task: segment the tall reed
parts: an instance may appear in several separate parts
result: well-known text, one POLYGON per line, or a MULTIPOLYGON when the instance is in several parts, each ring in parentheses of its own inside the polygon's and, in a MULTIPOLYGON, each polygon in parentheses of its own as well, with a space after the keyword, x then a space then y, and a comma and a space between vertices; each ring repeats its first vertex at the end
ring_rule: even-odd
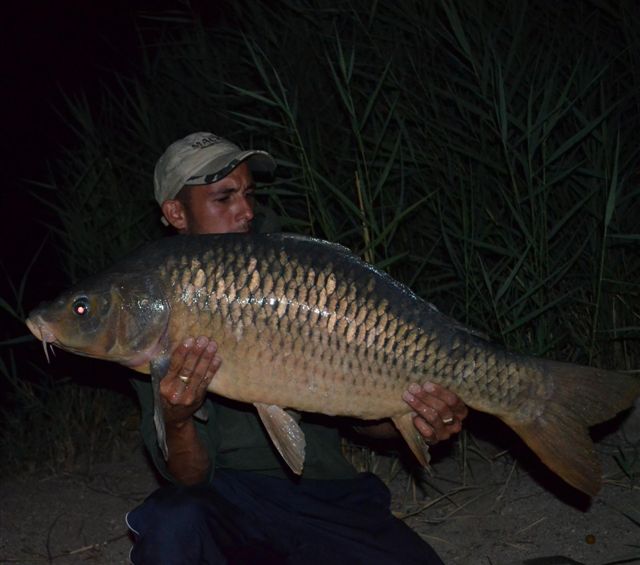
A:
MULTIPOLYGON (((167 143, 189 131, 211 129, 244 144, 269 149, 280 163, 280 177, 265 189, 271 205, 281 214, 286 228, 340 241, 402 280, 449 313, 514 348, 586 362, 632 368, 630 340, 637 340, 640 194, 638 179, 639 33, 630 23, 639 9, 631 2, 577 2, 569 9, 558 3, 453 2, 309 2, 280 2, 276 8, 249 2, 229 5, 225 23, 213 28, 174 14, 149 20, 162 38, 145 49, 144 72, 132 79, 123 77, 106 90, 101 104, 70 103, 70 119, 77 125, 82 145, 62 167, 65 183, 59 190, 68 216, 65 241, 70 249, 81 240, 104 246, 107 217, 118 217, 113 240, 119 251, 144 234, 157 235, 157 216, 151 196, 152 164, 167 143)), ((75 248, 72 263, 86 252, 75 248)))
POLYGON ((170 142, 192 131, 211 130, 246 146, 269 149, 279 162, 278 177, 261 189, 286 228, 341 242, 401 280, 449 314, 515 349, 557 358, 637 371, 640 355, 640 172, 637 137, 640 125, 640 33, 636 25, 640 9, 634 1, 516 2, 459 0, 372 2, 361 0, 259 3, 242 0, 226 4, 214 26, 189 13, 150 13, 140 21, 142 43, 140 70, 135 76, 114 75, 99 100, 69 99, 63 112, 79 139, 36 193, 58 211, 59 223, 52 226, 65 253, 67 271, 71 280, 95 270, 140 241, 162 235, 152 194, 152 171, 155 160, 170 142))

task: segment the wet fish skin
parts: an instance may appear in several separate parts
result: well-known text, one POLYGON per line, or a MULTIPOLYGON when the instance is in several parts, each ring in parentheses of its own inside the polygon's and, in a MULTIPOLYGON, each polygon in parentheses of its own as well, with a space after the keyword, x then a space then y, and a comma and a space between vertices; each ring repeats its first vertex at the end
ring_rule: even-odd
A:
POLYGON ((352 255, 346 248, 310 238, 281 234, 254 236, 233 234, 212 236, 180 236, 159 240, 29 316, 28 324, 35 336, 80 354, 111 359, 161 379, 170 352, 188 335, 208 335, 217 341, 223 364, 209 388, 214 393, 255 404, 274 442, 294 470, 301 471, 304 454, 304 438, 288 438, 297 433, 295 420, 290 422, 282 408, 369 419, 391 418, 419 460, 425 464, 423 444, 413 425, 410 409, 400 398, 410 383, 437 382, 457 393, 469 406, 498 416, 519 433, 545 463, 575 487, 594 495, 600 485, 600 466, 585 427, 607 419, 629 406, 640 392, 638 380, 621 374, 513 354, 490 342, 440 312, 398 282, 352 255), (72 306, 80 299, 87 301, 89 315, 74 315, 72 306))
POLYGON ((187 255, 169 262, 160 273, 160 279, 170 279, 173 296, 170 335, 194 335, 206 328, 217 339, 221 351, 225 351, 225 368, 216 377, 216 392, 242 397, 249 401, 277 401, 304 410, 318 410, 318 396, 327 401, 324 412, 371 419, 404 414, 410 411, 400 397, 409 383, 423 381, 426 374, 444 384, 475 395, 484 380, 483 368, 496 364, 500 370, 494 386, 487 389, 483 401, 494 410, 501 404, 507 409, 528 391, 519 383, 520 374, 509 353, 490 347, 388 277, 373 270, 340 247, 320 245, 292 237, 287 252, 277 251, 270 246, 262 250, 220 245, 196 259, 187 255), (365 395, 372 385, 395 394, 379 394, 357 404, 348 394, 365 395), (265 381, 270 384, 269 390, 264 390, 265 381), (253 382, 258 396, 253 397, 253 382))

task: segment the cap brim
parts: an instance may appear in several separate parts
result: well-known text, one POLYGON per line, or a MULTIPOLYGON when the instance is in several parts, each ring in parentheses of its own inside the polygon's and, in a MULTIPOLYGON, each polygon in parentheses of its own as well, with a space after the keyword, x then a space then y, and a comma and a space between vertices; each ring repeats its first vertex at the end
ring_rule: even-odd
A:
POLYGON ((246 161, 249 167, 252 172, 269 173, 273 173, 276 167, 276 163, 269 153, 259 150, 249 150, 245 151, 233 151, 210 160, 194 171, 184 184, 189 185, 210 184, 219 180, 226 176, 235 168, 242 163, 246 161))

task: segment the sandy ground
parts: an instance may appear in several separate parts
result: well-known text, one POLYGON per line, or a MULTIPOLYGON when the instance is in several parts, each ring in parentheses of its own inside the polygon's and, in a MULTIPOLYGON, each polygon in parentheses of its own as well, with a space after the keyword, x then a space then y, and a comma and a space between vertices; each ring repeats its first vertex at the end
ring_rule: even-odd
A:
MULTIPOLYGON (((640 411, 636 410, 617 430, 601 437, 597 443, 604 469, 605 483, 599 496, 591 500, 578 496, 544 469, 530 463, 525 454, 514 459, 493 441, 475 438, 468 441, 466 465, 459 456, 445 447, 435 454, 432 475, 418 484, 396 463, 386 457, 373 457, 377 472, 389 484, 393 494, 393 510, 435 547, 447 564, 525 564, 536 565, 640 563, 640 486, 638 482, 640 463, 630 460, 640 454, 640 411), (623 472, 613 455, 626 458, 635 475, 635 485, 623 472)), ((38 564, 53 563, 60 565, 80 563, 126 564, 131 543, 124 522, 124 515, 156 487, 157 482, 140 447, 135 445, 120 461, 95 466, 90 470, 37 478, 32 476, 13 479, 0 484, 0 563, 38 564)))

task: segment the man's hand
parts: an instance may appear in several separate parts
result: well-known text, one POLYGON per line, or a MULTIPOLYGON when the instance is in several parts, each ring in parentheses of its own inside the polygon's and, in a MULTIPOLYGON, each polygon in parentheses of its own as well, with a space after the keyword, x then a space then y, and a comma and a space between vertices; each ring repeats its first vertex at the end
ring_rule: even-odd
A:
POLYGON ((202 406, 207 392, 207 388, 221 364, 221 359, 216 354, 218 344, 201 335, 195 340, 191 338, 186 339, 172 354, 168 371, 165 377, 160 381, 160 394, 165 422, 167 426, 182 424, 190 419, 195 412, 202 406))
POLYGON ((414 425, 424 439, 427 444, 431 445, 450 438, 453 434, 458 433, 462 427, 462 420, 469 414, 466 406, 457 395, 439 385, 427 382, 421 387, 416 384, 411 384, 408 389, 403 395, 403 399, 415 411, 414 425))
MULTIPOLYGON (((439 385, 431 383, 426 383, 421 387, 416 384, 410 385, 409 389, 403 393, 403 398, 414 411, 414 425, 429 446, 441 441, 448 439, 454 434, 460 432, 462 425, 462 420, 467 416, 468 412, 466 405, 452 392, 439 385)), ((391 422, 385 421, 369 424, 364 423, 354 428, 356 432, 369 438, 382 440, 400 437, 399 433, 391 422)))
POLYGON ((160 394, 165 424, 167 444, 169 455, 167 462, 167 468, 177 481, 186 484, 196 484, 206 479, 211 463, 206 448, 199 439, 192 416, 202 406, 207 392, 207 388, 221 364, 221 359, 216 354, 218 344, 201 335, 196 340, 189 338, 173 352, 167 374, 160 382, 160 394))

